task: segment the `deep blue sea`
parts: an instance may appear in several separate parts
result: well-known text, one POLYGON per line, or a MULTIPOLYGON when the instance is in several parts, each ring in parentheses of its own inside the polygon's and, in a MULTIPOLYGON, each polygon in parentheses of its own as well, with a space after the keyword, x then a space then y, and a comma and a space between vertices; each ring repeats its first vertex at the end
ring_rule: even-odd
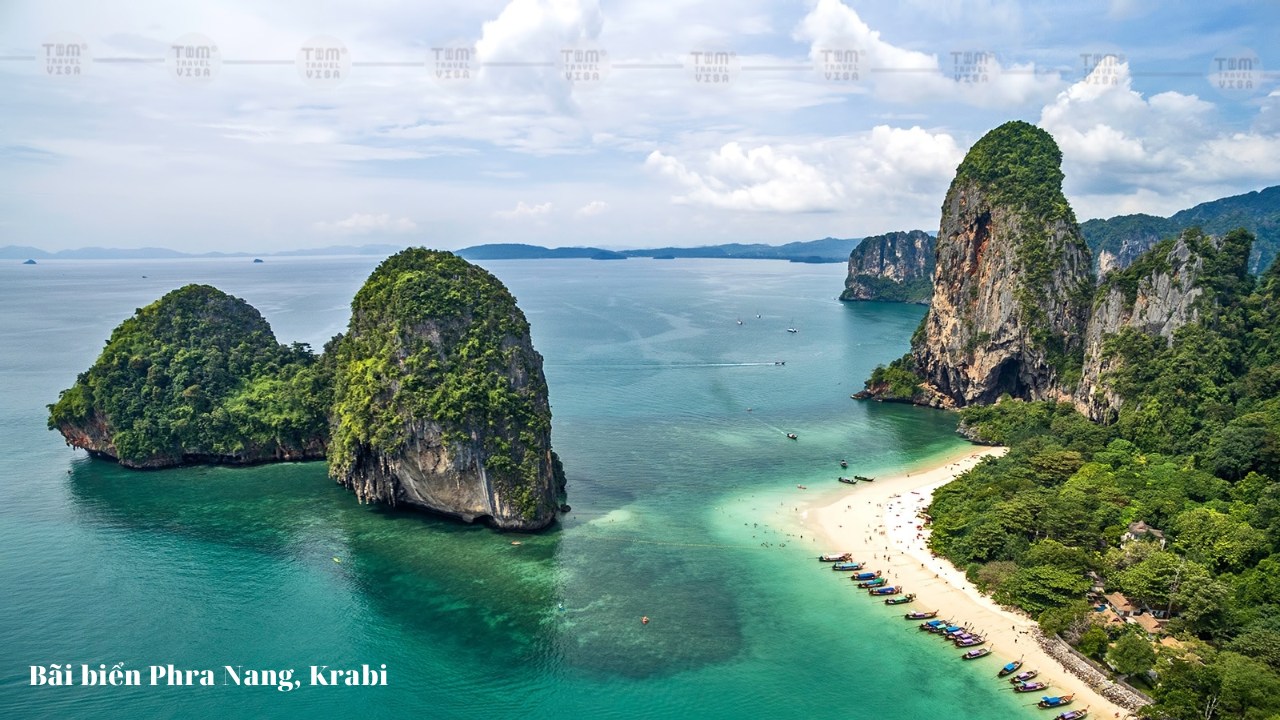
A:
POLYGON ((544 356, 553 412, 553 441, 566 466, 572 512, 551 531, 536 535, 504 534, 427 515, 364 506, 327 478, 324 463, 135 472, 72 451, 46 425, 46 406, 93 362, 113 328, 140 307, 187 282, 209 283, 246 300, 263 312, 281 342, 323 343, 346 326, 350 299, 379 259, 353 257, 138 261, 50 261, 0 269, 0 718, 771 718, 963 718, 974 720, 1034 717, 987 665, 960 663, 954 651, 852 588, 812 558, 828 549, 798 535, 795 513, 840 491, 838 459, 850 460, 850 473, 886 473, 962 450, 952 415, 932 410, 849 400, 873 367, 903 354, 924 307, 838 301, 845 267, 768 261, 654 260, 482 262, 513 291, 531 324, 535 346, 544 356), (30 666, 52 664, 104 665, 143 670, 155 665, 214 670, 222 684, 223 666, 296 671, 297 690, 242 686, 30 687, 30 666), (387 666, 387 687, 311 687, 309 667, 358 668, 387 666))

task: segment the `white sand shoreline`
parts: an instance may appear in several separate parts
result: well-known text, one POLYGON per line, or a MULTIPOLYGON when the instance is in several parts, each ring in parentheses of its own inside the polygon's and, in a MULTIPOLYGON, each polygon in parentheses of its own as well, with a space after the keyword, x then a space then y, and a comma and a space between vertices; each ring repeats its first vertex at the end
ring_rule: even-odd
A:
POLYGON ((1026 694, 1029 701, 1038 700, 1041 694, 1056 695, 1075 694, 1075 702, 1067 709, 1090 708, 1091 717, 1128 717, 1129 713, 1097 692, 1041 649, 1036 641, 1036 622, 1028 616, 1002 608, 971 585, 964 573, 943 558, 933 558, 926 545, 927 534, 916 514, 928 505, 935 490, 987 457, 1003 455, 1007 448, 977 447, 957 460, 954 456, 934 464, 852 486, 833 503, 813 507, 806 520, 825 544, 819 552, 849 552, 871 570, 882 570, 891 583, 902 585, 906 592, 918 595, 914 603, 898 606, 904 610, 939 610, 939 617, 980 630, 992 651, 992 659, 974 661, 989 664, 993 675, 1004 663, 1022 658, 1024 670, 1039 669, 1038 680, 1050 683, 1048 690, 1026 694))

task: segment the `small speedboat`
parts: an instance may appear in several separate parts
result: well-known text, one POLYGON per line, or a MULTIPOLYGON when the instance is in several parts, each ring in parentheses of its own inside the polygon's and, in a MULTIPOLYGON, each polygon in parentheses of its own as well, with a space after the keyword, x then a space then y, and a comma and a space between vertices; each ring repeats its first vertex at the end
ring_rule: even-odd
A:
POLYGON ((1059 696, 1042 696, 1042 699, 1036 704, 1041 708, 1051 708, 1062 707, 1070 704, 1074 699, 1074 694, 1059 696))
POLYGON ((791 327, 793 328, 788 328, 787 331, 789 333, 793 333, 793 334, 798 332, 798 329, 791 327))
POLYGON ((794 433, 787 433, 786 436, 789 439, 793 440, 797 440, 798 436, 794 433))
POLYGON ((991 649, 983 647, 984 648, 977 648, 968 651, 960 657, 964 660, 972 660, 987 656, 991 653, 991 649))
POLYGON ((841 460, 839 463, 841 468, 847 468, 848 464, 846 460, 841 460))

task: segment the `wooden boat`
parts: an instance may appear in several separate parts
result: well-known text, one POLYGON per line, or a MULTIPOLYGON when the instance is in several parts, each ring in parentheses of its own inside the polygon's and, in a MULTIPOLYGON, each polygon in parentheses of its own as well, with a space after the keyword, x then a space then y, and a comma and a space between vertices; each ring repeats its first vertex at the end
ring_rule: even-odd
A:
POLYGON ((869 589, 869 594, 873 596, 884 596, 901 594, 903 589, 901 586, 887 586, 883 587, 873 588, 869 589))
POLYGON ((971 660, 980 658, 989 655, 992 651, 988 648, 976 648, 965 653, 960 657, 964 660, 971 660))
POLYGON ((855 581, 868 580, 881 577, 881 571, 867 571, 863 572, 859 572, 850 578, 855 581))
POLYGON ((889 598, 885 600, 885 605, 892 605, 907 604, 913 602, 915 599, 915 594, 908 594, 900 597, 889 598))
POLYGON ((1059 696, 1042 696, 1042 699, 1036 704, 1041 708, 1051 708, 1062 707, 1070 704, 1074 699, 1074 694, 1059 696))
POLYGON ((1048 687, 1047 683, 1040 681, 1032 681, 1018 684, 1013 687, 1014 691, 1019 693, 1032 692, 1042 690, 1048 687))
POLYGON ((1009 663, 1002 667, 998 672, 997 677, 1005 677, 1015 672, 1021 668, 1023 661, 1020 659, 1009 663))
POLYGON ((848 561, 841 561, 839 562, 835 562, 832 566, 832 571, 856 571, 861 569, 864 564, 860 562, 848 561))
POLYGON ((937 628, 941 627, 945 625, 945 621, 941 620, 931 620, 919 624, 919 630, 933 632, 937 628))
POLYGON ((832 562, 849 561, 852 557, 852 553, 830 553, 821 555, 817 558, 822 562, 832 562))
POLYGON ((1087 717, 1088 713, 1088 708, 1075 710, 1063 713, 1056 716, 1055 720, 1080 720, 1087 717))
POLYGON ((854 478, 855 480, 864 481, 870 482, 876 479, 873 477, 863 476, 859 475, 855 475, 854 478))
POLYGON ((936 617, 938 610, 932 611, 915 611, 904 614, 904 619, 911 620, 922 620, 936 617))
POLYGON ((1038 676, 1038 670, 1033 670, 1035 669, 1022 672, 1009 679, 1010 683, 1016 684, 1028 681, 1038 676))
POLYGON ((986 642, 984 638, 980 636, 970 636, 955 641, 955 645, 960 648, 971 647, 982 645, 986 642))
POLYGON ((873 579, 864 581, 857 583, 858 587, 863 589, 876 588, 887 584, 887 578, 879 577, 873 579))
POLYGON ((964 632, 965 628, 963 626, 949 625, 945 624, 935 628, 932 632, 948 636, 954 634, 964 632))
POLYGON ((838 481, 843 483, 850 484, 856 484, 858 480, 842 476, 838 476, 838 481))

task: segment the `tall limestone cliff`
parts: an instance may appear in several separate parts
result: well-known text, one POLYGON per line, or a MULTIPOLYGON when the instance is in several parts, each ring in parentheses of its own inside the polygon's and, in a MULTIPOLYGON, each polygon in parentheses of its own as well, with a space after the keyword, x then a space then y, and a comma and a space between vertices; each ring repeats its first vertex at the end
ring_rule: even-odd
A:
POLYGON ((1134 333, 1161 339, 1165 348, 1173 343, 1175 333, 1181 328, 1196 321, 1209 303, 1217 302, 1223 291, 1221 283, 1246 276, 1253 238, 1242 232, 1229 233, 1225 236, 1208 236, 1197 227, 1157 244, 1124 269, 1108 274, 1098 289, 1085 337, 1085 354, 1082 378, 1075 397, 1076 407, 1095 421, 1113 421, 1123 401, 1110 376, 1124 361, 1119 348, 1125 337, 1134 333))
POLYGON ((1061 154, 1051 135, 1031 124, 1014 120, 989 132, 972 147, 958 168, 943 204, 931 307, 913 339, 909 368, 922 380, 917 401, 948 408, 993 401, 1005 393, 1025 399, 1067 398, 1076 387, 1083 356, 1083 336, 1094 282, 1090 254, 1062 191, 1061 154))
POLYGON ((845 289, 839 299, 847 301, 882 301, 927 304, 932 294, 932 281, 934 276, 936 244, 934 238, 924 231, 914 230, 909 232, 895 232, 864 238, 850 254, 845 289))
POLYGON ((447 252, 411 248, 387 259, 371 275, 354 299, 349 329, 336 345, 335 401, 329 458, 331 476, 354 491, 361 501, 408 505, 471 520, 484 519, 503 529, 536 529, 552 523, 563 482, 550 442, 551 418, 541 357, 532 346, 527 321, 504 286, 489 273, 447 252))

